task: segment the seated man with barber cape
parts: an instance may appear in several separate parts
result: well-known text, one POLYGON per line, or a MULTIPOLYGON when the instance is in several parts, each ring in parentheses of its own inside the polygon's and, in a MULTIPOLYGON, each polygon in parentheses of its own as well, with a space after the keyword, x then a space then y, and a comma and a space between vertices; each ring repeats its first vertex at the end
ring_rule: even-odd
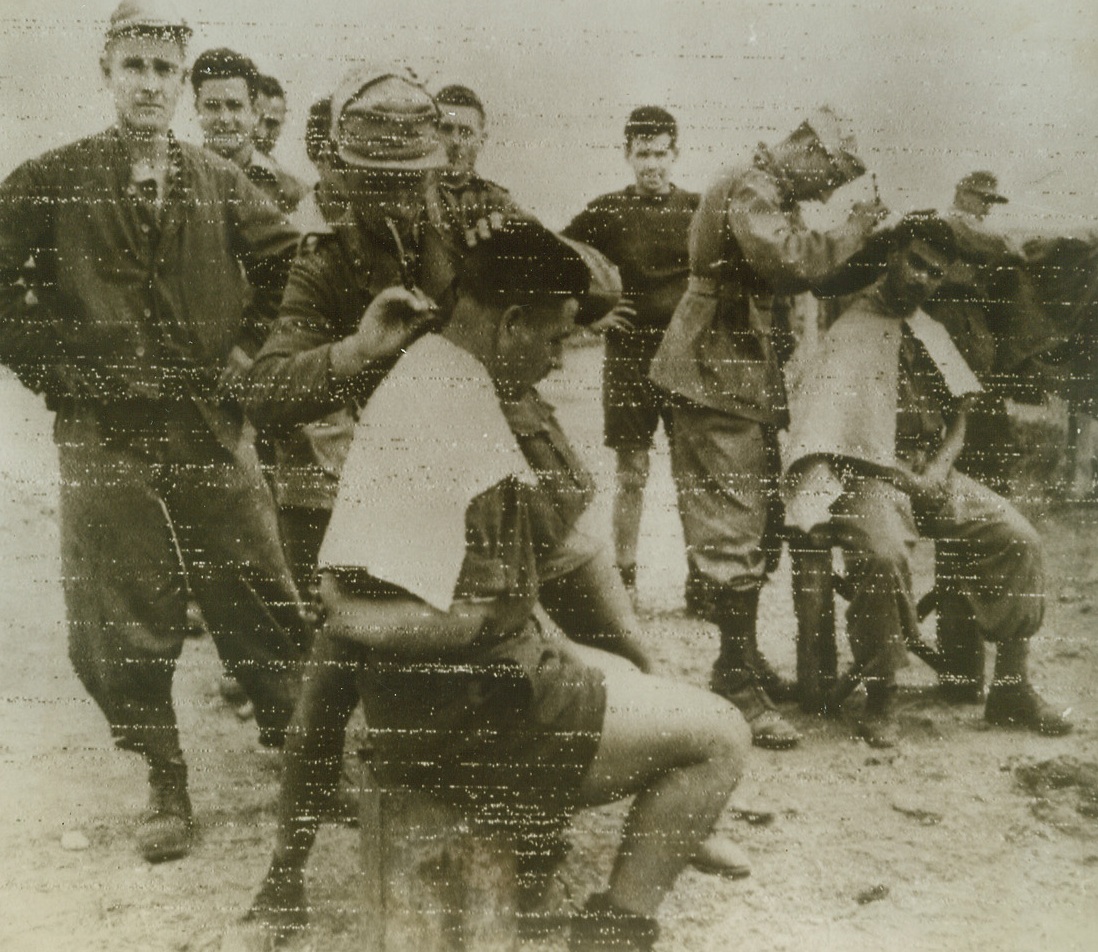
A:
POLYGON ((857 731, 872 747, 893 747, 897 739, 893 715, 896 669, 907 663, 905 644, 917 634, 918 619, 913 595, 910 555, 917 537, 933 538, 937 548, 937 605, 940 623, 970 624, 997 647, 994 677, 984 713, 989 723, 1055 735, 1070 732, 1071 724, 1042 700, 1027 680, 1028 639, 1040 629, 1044 607, 1042 544, 1035 530, 1006 500, 953 467, 964 445, 966 410, 982 387, 943 327, 919 308, 942 282, 958 249, 950 227, 931 213, 913 213, 890 233, 885 274, 857 298, 831 327, 790 394, 790 427, 785 484, 787 524, 816 535, 826 526, 825 543, 840 546, 853 592, 846 619, 854 660, 867 665, 867 703, 857 731))
MULTIPOLYGON (((416 340, 381 383, 362 412, 319 559, 326 634, 358 645, 358 679, 381 782, 410 785, 454 801, 477 819, 510 830, 517 846, 562 825, 574 810, 636 794, 607 891, 593 895, 572 923, 572 948, 651 948, 658 933, 654 914, 682 869, 697 854, 740 775, 750 736, 730 704, 704 691, 645 674, 621 657, 571 641, 537 609, 541 575, 574 540, 561 538, 553 512, 500 404, 528 392, 556 363, 592 277, 579 252, 534 222, 516 220, 477 245, 461 264, 453 313, 443 330, 416 340)), ((568 574, 573 605, 595 605, 621 596, 611 564, 603 561, 600 570, 568 574)), ((610 632, 604 647, 620 652, 621 632, 610 632)))

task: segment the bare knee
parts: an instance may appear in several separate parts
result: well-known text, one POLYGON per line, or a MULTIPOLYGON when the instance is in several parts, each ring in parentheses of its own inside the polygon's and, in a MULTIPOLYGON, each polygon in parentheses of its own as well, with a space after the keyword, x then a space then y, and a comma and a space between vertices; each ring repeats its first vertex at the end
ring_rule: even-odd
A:
POLYGON ((710 761, 724 766, 726 779, 730 789, 738 783, 744 773, 747 757, 751 747, 751 731, 739 710, 729 702, 714 695, 714 699, 720 708, 720 717, 710 722, 708 743, 710 761))
POLYGON ((641 491, 645 488, 649 474, 649 453, 646 449, 618 450, 617 455, 617 475, 619 487, 624 490, 641 491))

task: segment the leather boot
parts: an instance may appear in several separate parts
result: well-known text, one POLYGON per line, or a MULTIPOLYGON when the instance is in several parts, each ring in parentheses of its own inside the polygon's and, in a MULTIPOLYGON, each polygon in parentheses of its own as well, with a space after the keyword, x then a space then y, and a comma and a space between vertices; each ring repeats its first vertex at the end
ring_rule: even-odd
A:
POLYGON ((753 744, 762 748, 779 750, 793 748, 800 740, 800 734, 781 717, 759 680, 753 661, 759 591, 755 589, 747 591, 727 590, 721 593, 716 604, 718 624, 721 635, 720 653, 711 673, 710 690, 730 701, 740 710, 751 729, 753 744))
POLYGON ((684 588, 685 617, 710 620, 711 610, 709 584, 688 555, 688 572, 684 588))
POLYGON ((569 952, 649 952, 654 946, 660 931, 657 922, 652 918, 633 914, 614 906, 607 892, 591 895, 585 904, 583 910, 572 917, 569 944, 569 952))
POLYGON ((937 646, 941 661, 939 672, 939 691, 945 701, 955 704, 977 704, 983 700, 985 683, 985 656, 984 639, 967 604, 961 596, 950 592, 949 585, 953 573, 960 571, 955 567, 956 557, 946 550, 937 554, 937 646))
POLYGON ((994 676, 985 707, 985 721, 997 726, 1030 730, 1051 736, 1060 736, 1071 732, 1073 726, 1066 718, 1041 698, 1029 683, 1027 674, 1028 640, 998 644, 994 676))
POLYGON ((894 718, 894 700, 897 689, 892 680, 872 679, 866 682, 867 699, 864 711, 858 723, 858 733, 870 747, 877 749, 888 749, 896 746, 899 739, 897 727, 894 718))
POLYGON ((184 857, 190 852, 193 832, 192 809, 187 790, 187 768, 180 755, 169 760, 150 759, 149 779, 150 791, 150 808, 139 823, 136 832, 138 848, 145 860, 154 863, 184 857))

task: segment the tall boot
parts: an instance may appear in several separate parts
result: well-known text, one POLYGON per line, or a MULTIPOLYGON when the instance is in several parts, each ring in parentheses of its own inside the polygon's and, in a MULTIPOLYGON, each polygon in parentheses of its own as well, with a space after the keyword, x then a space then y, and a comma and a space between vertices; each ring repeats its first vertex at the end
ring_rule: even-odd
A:
POLYGON ((659 927, 655 919, 630 913, 615 906, 611 901, 608 893, 599 893, 591 896, 585 904, 583 910, 572 917, 569 945, 570 952, 645 952, 652 949, 659 935, 659 927))
POLYGON ((715 618, 721 634, 720 652, 711 673, 710 690, 733 703, 741 712, 751 728, 753 745, 769 749, 790 749, 800 741, 800 734, 781 717, 759 680, 753 662, 759 593, 757 589, 745 591, 724 590, 715 603, 715 618))
POLYGON ((1043 700, 1029 683, 1027 670, 1028 640, 1019 640, 998 644, 993 682, 988 694, 985 710, 985 720, 996 726, 1030 730, 1052 736, 1064 735, 1072 731, 1072 724, 1043 700))
POLYGON ((191 850, 193 829, 192 810, 187 790, 187 768, 180 754, 168 759, 149 756, 150 805, 147 813, 138 824, 136 835, 139 850, 146 861, 156 863, 186 856, 191 850))
POLYGON ((898 733, 894 718, 894 699, 898 688, 890 677, 867 679, 866 684, 867 699, 863 714, 858 723, 858 733, 871 748, 886 749, 896 746, 898 742, 898 733))
POLYGON ((949 591, 949 583, 954 574, 961 571, 958 565, 959 557, 941 545, 936 555, 937 597, 937 646, 941 661, 939 671, 939 687, 942 697, 951 704, 977 704, 983 700, 985 681, 985 654, 984 639, 967 604, 962 597, 949 591))
POLYGON ((695 564, 689 553, 687 557, 688 571, 684 589, 685 613, 686 617, 708 620, 711 610, 711 600, 710 585, 695 564))

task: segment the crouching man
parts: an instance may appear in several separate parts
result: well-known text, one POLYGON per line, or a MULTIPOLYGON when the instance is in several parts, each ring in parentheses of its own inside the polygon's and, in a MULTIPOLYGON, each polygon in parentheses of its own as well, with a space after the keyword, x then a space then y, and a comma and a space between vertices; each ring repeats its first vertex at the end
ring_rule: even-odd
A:
POLYGON ((1027 681, 1027 647, 1043 618, 1042 544, 1034 529, 1007 501, 953 467, 964 445, 966 408, 981 387, 945 329, 919 307, 938 288, 958 250, 950 227, 928 212, 907 216, 891 234, 885 274, 856 300, 834 324, 792 394, 786 521, 806 532, 826 525, 828 541, 841 546, 854 595, 848 607, 848 631, 855 659, 867 666, 867 704, 858 732, 874 747, 889 747, 896 741, 892 712, 896 668, 906 663, 905 643, 918 632, 910 565, 910 551, 919 535, 936 540, 938 627, 969 623, 997 647, 994 678, 984 713, 989 723, 1053 734, 1066 734, 1072 726, 1043 701, 1027 681))
MULTIPOLYGON (((662 899, 708 834, 739 777, 750 734, 729 703, 698 689, 652 677, 603 651, 577 644, 537 621, 540 573, 557 559, 560 535, 545 519, 546 502, 500 404, 528 392, 555 364, 591 277, 579 254, 536 223, 516 221, 477 246, 462 264, 453 316, 443 331, 414 342, 373 395, 358 425, 319 562, 327 635, 359 645, 359 689, 373 737, 376 771, 383 782, 410 785, 452 800, 475 815, 509 823, 517 843, 565 821, 573 810, 636 794, 608 891, 592 896, 572 926, 572 948, 650 949, 658 933, 654 916, 662 899)), ((572 573, 574 604, 615 595, 601 592, 602 579, 615 581, 609 571, 572 573)), ((401 320, 396 297, 378 320, 401 320)))

